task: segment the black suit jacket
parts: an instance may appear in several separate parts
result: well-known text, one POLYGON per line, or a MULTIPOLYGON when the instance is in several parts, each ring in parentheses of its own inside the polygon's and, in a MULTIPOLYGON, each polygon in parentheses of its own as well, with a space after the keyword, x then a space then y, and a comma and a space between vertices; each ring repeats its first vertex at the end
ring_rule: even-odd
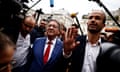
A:
POLYGON ((102 46, 102 50, 99 56, 98 55, 97 64, 97 72, 120 72, 120 46, 116 45, 112 43, 108 43, 108 41, 106 44, 106 42, 101 45, 102 46))
MULTIPOLYGON (((81 36, 77 38, 77 41, 80 41, 80 45, 77 46, 77 48, 72 52, 72 55, 71 58, 70 58, 68 63, 71 62, 71 65, 69 66, 69 72, 81 72, 83 66, 83 62, 84 62, 85 48, 86 47, 86 36, 81 36)), ((107 42, 104 39, 101 39, 101 42, 107 42)), ((67 61, 66 62, 67 62, 67 61)), ((69 64, 68 65, 69 65, 69 64)))

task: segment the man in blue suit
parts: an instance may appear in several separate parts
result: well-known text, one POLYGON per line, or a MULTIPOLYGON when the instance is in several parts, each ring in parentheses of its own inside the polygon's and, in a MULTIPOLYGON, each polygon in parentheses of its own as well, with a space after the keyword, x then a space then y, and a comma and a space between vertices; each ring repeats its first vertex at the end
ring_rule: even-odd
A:
POLYGON ((62 52, 63 45, 62 42, 58 36, 60 29, 60 25, 58 21, 54 20, 50 20, 47 25, 46 28, 46 37, 37 38, 34 43, 33 46, 33 52, 34 56, 29 72, 60 72, 60 70, 56 71, 58 68, 62 68, 63 67, 59 67, 61 66, 57 64, 57 60, 58 61, 60 56, 62 52), (48 43, 49 41, 53 42, 51 44, 50 52, 48 58, 47 63, 44 63, 44 56, 47 49, 48 43))

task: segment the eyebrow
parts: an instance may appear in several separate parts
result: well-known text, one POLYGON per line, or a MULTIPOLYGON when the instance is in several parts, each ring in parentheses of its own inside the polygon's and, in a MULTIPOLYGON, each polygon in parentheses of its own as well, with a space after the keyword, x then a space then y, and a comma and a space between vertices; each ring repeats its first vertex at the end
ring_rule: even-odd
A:
POLYGON ((33 27, 27 24, 23 23, 23 26, 24 24, 27 28, 28 27, 32 28, 33 27))

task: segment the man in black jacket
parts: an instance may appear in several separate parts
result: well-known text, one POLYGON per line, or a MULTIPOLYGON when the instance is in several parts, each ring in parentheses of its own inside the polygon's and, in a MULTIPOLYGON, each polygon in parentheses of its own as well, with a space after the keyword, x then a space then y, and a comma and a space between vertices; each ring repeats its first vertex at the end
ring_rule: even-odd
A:
POLYGON ((63 39, 64 45, 64 50, 63 55, 65 59, 64 60, 65 63, 64 64, 67 62, 68 62, 69 68, 68 72, 120 72, 120 68, 119 70, 120 64, 120 48, 117 44, 119 44, 115 42, 118 41, 120 39, 116 39, 120 36, 116 37, 115 37, 112 39, 116 38, 113 42, 113 43, 109 43, 104 40, 105 39, 100 38, 100 32, 105 25, 104 22, 105 24, 105 15, 102 11, 96 10, 95 10, 90 13, 89 12, 88 19, 88 23, 87 21, 88 29, 87 27, 88 31, 88 32, 87 36, 81 36, 76 40, 78 41, 75 41, 72 28, 70 28, 66 34, 66 36, 64 36, 64 41, 63 39), (116 43, 115 45, 114 43, 115 43, 116 43))
POLYGON ((98 58, 97 67, 98 65, 97 70, 97 72, 120 72, 120 67, 119 69, 120 65, 120 45, 119 47, 120 43, 119 44, 120 40, 120 31, 115 32, 112 36, 112 41, 111 42, 113 43, 107 43, 109 42, 105 43, 104 42, 101 46, 102 48, 101 53, 98 58))
POLYGON ((105 13, 103 11, 99 10, 94 10, 90 13, 89 13, 88 17, 87 28, 88 32, 87 36, 82 36, 78 37, 77 41, 75 41, 73 32, 72 28, 68 29, 68 33, 66 33, 66 37, 65 35, 63 42, 64 42, 64 50, 63 54, 65 58, 66 57, 67 60, 68 58, 68 63, 70 59, 71 63, 71 64, 69 72, 96 72, 97 66, 96 64, 97 60, 98 57, 101 51, 101 45, 104 41, 105 43, 105 40, 101 38, 100 37, 100 33, 103 28, 104 28, 105 24, 104 25, 106 18, 105 13))

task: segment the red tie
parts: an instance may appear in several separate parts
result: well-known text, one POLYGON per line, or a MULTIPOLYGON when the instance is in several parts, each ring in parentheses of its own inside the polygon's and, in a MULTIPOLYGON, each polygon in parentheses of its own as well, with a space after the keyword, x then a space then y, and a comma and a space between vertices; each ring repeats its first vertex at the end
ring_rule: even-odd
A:
POLYGON ((50 49, 52 42, 50 40, 48 43, 48 47, 46 49, 44 56, 44 64, 46 64, 48 60, 50 49))

